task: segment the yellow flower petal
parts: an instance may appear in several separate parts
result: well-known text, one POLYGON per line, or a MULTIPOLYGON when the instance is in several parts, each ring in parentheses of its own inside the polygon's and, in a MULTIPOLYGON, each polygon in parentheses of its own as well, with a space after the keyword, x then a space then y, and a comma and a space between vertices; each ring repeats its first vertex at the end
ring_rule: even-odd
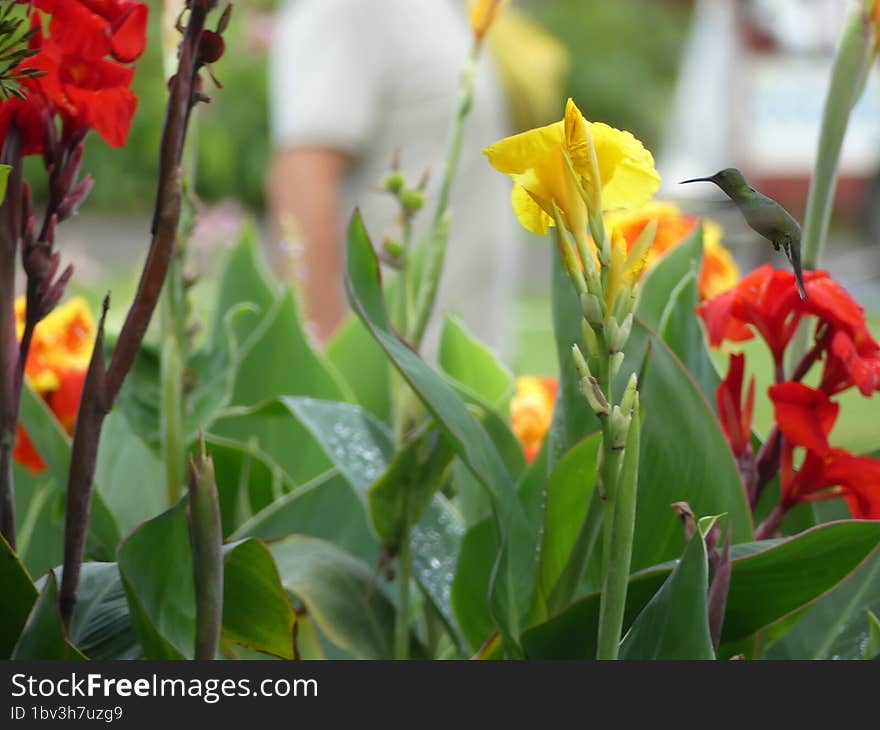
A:
POLYGON ((660 177, 654 166, 653 156, 630 132, 618 130, 600 122, 590 123, 590 128, 602 179, 602 207, 606 210, 618 208, 636 208, 648 202, 656 192, 660 184, 660 177))
POLYGON ((564 140, 564 125, 561 121, 556 123, 521 133, 501 140, 487 147, 483 151, 487 156, 491 165, 500 172, 512 175, 524 173, 537 165, 555 150, 560 148, 564 140))
POLYGON ((523 186, 517 184, 513 186, 511 194, 511 201, 517 218, 521 225, 531 232, 541 236, 546 234, 548 227, 555 225, 553 219, 548 215, 523 186))

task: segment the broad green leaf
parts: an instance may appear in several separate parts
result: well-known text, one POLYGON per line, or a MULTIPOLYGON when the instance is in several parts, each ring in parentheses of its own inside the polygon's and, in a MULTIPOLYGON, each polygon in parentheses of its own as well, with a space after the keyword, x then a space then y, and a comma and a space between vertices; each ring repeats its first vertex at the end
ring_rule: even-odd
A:
POLYGON ((294 658, 293 633, 295 618, 293 609, 281 584, 277 568, 270 551, 258 540, 247 540, 229 549, 226 555, 224 570, 223 613, 223 638, 246 647, 286 659, 294 658))
MULTIPOLYGON (((71 447, 70 439, 57 419, 42 399, 33 390, 26 381, 22 386, 20 420, 27 431, 34 445, 47 466, 49 473, 60 490, 66 493, 71 447)), ((113 515, 106 504, 100 491, 97 487, 93 492, 88 547, 90 554, 99 557, 108 557, 113 555, 120 538, 119 528, 113 515)))
POLYGON ((686 276, 695 269, 698 271, 702 258, 703 238, 702 229, 700 226, 679 245, 664 254, 646 274, 642 281, 640 294, 636 312, 638 317, 649 327, 656 330, 660 328, 661 321, 675 290, 686 276))
POLYGON ((513 392, 514 382, 513 375, 486 346, 481 343, 468 332, 463 323, 453 316, 446 316, 442 330, 438 357, 441 370, 461 384, 471 390, 483 399, 500 414, 506 415, 513 392))
POLYGON ((369 525, 364 504, 338 470, 333 469, 272 502, 264 509, 245 522, 232 534, 231 539, 253 537, 269 541, 279 540, 292 535, 299 534, 329 541, 370 564, 375 564, 379 556, 379 544, 369 525))
MULTIPOLYGON (((85 562, 82 567, 75 608, 71 622, 70 639, 89 659, 138 659, 143 653, 134 629, 117 563, 85 562)), ((52 571, 59 583, 64 572, 60 567, 52 571)))
POLYGON ((863 654, 863 659, 876 659, 880 658, 880 620, 872 611, 868 610, 866 615, 868 626, 868 639, 865 643, 863 654))
POLYGON ((585 439, 570 449, 557 464, 547 483, 540 576, 540 588, 545 601, 550 598, 574 550, 582 524, 586 518, 595 485, 597 464, 601 434, 597 433, 585 439))
POLYGON ((794 626, 768 648, 764 656, 771 659, 861 659, 863 648, 870 639, 869 627, 865 619, 866 611, 880 612, 880 550, 875 550, 869 558, 841 584, 825 595, 800 616, 794 626))
POLYGON ((228 536, 255 514, 261 511, 292 490, 295 486, 285 474, 282 468, 278 465, 254 443, 244 443, 210 434, 205 437, 214 463, 224 537, 228 536))
MULTIPOLYGON (((134 626, 147 659, 169 659, 192 658, 195 632, 195 603, 192 559, 186 511, 186 499, 173 508, 144 524, 120 544, 118 565, 134 626)), ((242 643, 263 652, 273 652, 278 648, 281 656, 292 655, 291 624, 284 624, 285 609, 280 600, 281 594, 277 576, 265 550, 248 541, 224 546, 224 599, 234 599, 235 605, 225 606, 221 640, 242 643), (248 630, 243 616, 254 616, 255 626, 248 630)))
POLYGON ((489 436, 451 388, 433 371, 395 333, 389 321, 383 298, 378 262, 360 216, 356 214, 349 229, 346 285, 353 310, 357 313, 449 439, 458 456, 464 461, 492 496, 496 527, 502 548, 491 591, 493 610, 510 642, 518 632, 518 623, 530 604, 536 569, 537 537, 518 499, 513 482, 489 436))
POLYGON ((28 618, 32 608, 38 597, 38 593, 25 567, 4 538, 0 534, 0 585, 2 589, 3 597, 0 601, 0 659, 8 659, 28 618))
POLYGON ((326 346, 324 352, 330 362, 342 376, 354 394, 359 404, 383 422, 391 423, 391 371, 387 357, 360 320, 355 316, 350 316, 344 323, 326 346))
POLYGON ((436 494, 419 522, 413 526, 411 533, 414 575, 420 587, 444 622, 460 649, 464 650, 464 641, 451 604, 452 587, 465 529, 461 517, 449 501, 441 494, 436 494))
POLYGON ((7 190, 9 176, 12 170, 12 166, 8 164, 0 164, 0 203, 2 203, 5 198, 7 190))
POLYGON ((42 575, 63 561, 65 495, 48 473, 33 474, 27 469, 14 464, 16 511, 18 527, 17 540, 17 554, 31 575, 42 575))
MULTIPOLYGON (((804 608, 833 588, 860 566, 880 541, 880 522, 844 521, 813 528, 797 536, 781 540, 733 545, 731 582, 719 654, 726 657, 731 653, 725 647, 749 638, 757 632, 804 608)), ((578 600, 563 612, 543 623, 528 630, 523 637, 523 646, 529 658, 588 659, 594 657, 599 611, 599 593, 592 593, 578 600)), ((628 627, 670 574, 675 564, 668 563, 634 574, 629 583, 624 628, 628 627)))
POLYGON ((127 419, 118 411, 112 411, 105 420, 95 473, 96 489, 115 518, 121 534, 126 534, 142 522, 155 516, 165 509, 166 504, 164 467, 157 457, 132 429, 127 419))
POLYGON ((714 659, 715 655, 709 629, 707 607, 708 577, 708 562, 704 539, 698 531, 688 543, 681 559, 659 590, 637 616, 621 645, 620 659, 661 659, 665 660, 696 659, 714 659))
POLYGON ((491 519, 486 519, 469 528, 461 541, 460 551, 451 587, 451 605, 457 623, 465 637, 471 650, 478 650, 494 630, 495 626, 489 604, 489 587, 498 549, 497 537, 491 519))
POLYGON ((385 472, 368 488, 367 497, 371 522, 383 546, 395 552, 400 546, 405 524, 411 525, 420 520, 424 511, 447 478, 452 451, 444 437, 431 427, 426 433, 402 447, 390 462, 385 472))
POLYGON ((311 398, 298 398, 284 397, 278 402, 303 424, 326 455, 347 479, 360 498, 366 499, 367 491, 376 479, 382 475, 393 452, 393 440, 389 429, 361 407, 351 404, 322 401, 311 398))
POLYGON ((58 660, 83 659, 82 655, 66 640, 58 607, 58 588, 54 574, 50 571, 41 591, 31 610, 24 627, 12 652, 11 660, 58 660))
POLYGON ((745 542, 753 538, 751 514, 732 454, 714 412, 685 368, 659 337, 637 320, 626 348, 626 358, 615 383, 621 391, 631 373, 640 369, 650 343, 650 360, 644 380, 639 387, 644 410, 639 472, 640 479, 632 569, 636 571, 680 556, 684 549, 684 537, 679 524, 674 520, 657 519, 660 514, 671 513, 670 504, 679 501, 687 501, 696 514, 727 514, 733 529, 733 542, 745 542))
POLYGON ((226 329, 227 317, 232 310, 244 303, 252 305, 253 311, 242 313, 231 325, 235 342, 240 345, 258 325, 277 301, 276 288, 261 259, 259 252, 260 241, 256 226, 252 223, 243 229, 240 240, 230 252, 219 281, 217 299, 214 309, 215 319, 212 328, 213 340, 216 345, 221 343, 226 329))
POLYGON ((699 386, 704 396, 714 409, 716 401, 716 390, 721 380, 709 355, 704 331, 695 310, 698 302, 697 281, 697 268, 691 274, 687 275, 674 290, 663 314, 659 333, 688 371, 699 386))
POLYGON ((232 402, 241 405, 252 405, 273 397, 298 395, 337 401, 354 401, 354 396, 323 354, 313 348, 303 326, 295 294, 288 288, 252 332, 241 348, 232 402))
POLYGON ((356 658, 375 659, 387 659, 392 656, 394 607, 378 585, 370 592, 373 571, 370 567, 329 542, 305 536, 294 536, 271 546, 284 587, 302 601, 309 616, 332 642, 356 658))

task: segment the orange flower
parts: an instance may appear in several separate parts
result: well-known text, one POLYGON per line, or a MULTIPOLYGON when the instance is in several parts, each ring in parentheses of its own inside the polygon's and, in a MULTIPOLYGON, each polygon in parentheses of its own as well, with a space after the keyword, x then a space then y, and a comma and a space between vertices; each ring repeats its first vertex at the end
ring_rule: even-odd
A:
MULTIPOLYGON (((698 218, 683 214, 679 207, 673 203, 654 201, 638 209, 627 211, 617 211, 606 214, 606 226, 626 238, 628 252, 632 249, 645 227, 653 220, 657 221, 657 232, 647 256, 646 267, 650 267, 666 253, 679 245, 696 229, 700 222, 698 218)), ((704 256, 698 282, 700 299, 704 300, 715 296, 735 285, 739 279, 739 271, 730 253, 721 243, 723 231, 717 223, 706 219, 703 223, 703 238, 704 256)))
POLYGON ((557 388, 557 380, 553 378, 525 376, 516 379, 516 392, 511 403, 511 422, 513 431, 522 445, 527 460, 530 464, 537 457, 551 423, 557 388))
MULTIPOLYGON (((26 380, 49 406, 67 432, 72 434, 88 364, 91 357, 96 330, 95 321, 84 299, 78 296, 49 314, 36 328, 25 369, 26 380)), ((19 425, 14 454, 15 460, 35 473, 45 471, 46 467, 23 428, 19 425)), ((16 323, 18 336, 21 337, 24 328, 25 300, 21 298, 16 301, 16 323)))

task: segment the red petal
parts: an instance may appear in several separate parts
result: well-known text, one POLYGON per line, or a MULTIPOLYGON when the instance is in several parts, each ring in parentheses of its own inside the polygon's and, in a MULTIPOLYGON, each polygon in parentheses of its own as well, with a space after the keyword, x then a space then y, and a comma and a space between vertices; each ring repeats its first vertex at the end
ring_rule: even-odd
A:
POLYGON ((118 21, 114 25, 111 39, 112 47, 112 53, 117 60, 125 63, 133 61, 139 57, 144 51, 146 44, 148 9, 146 5, 136 4, 118 21))
POLYGON ((836 419, 839 407, 837 403, 831 401, 825 393, 808 387, 802 384, 791 381, 772 386, 768 391, 774 405, 776 422, 783 434, 792 444, 805 447, 816 454, 824 455, 829 449, 827 438, 836 419))

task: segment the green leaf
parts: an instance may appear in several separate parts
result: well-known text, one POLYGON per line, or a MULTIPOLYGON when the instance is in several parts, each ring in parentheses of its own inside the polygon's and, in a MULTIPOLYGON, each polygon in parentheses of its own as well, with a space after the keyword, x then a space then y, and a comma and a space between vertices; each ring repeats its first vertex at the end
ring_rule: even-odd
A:
POLYGON ((405 522, 410 525, 418 521, 436 493, 447 479, 452 452, 445 438, 432 428, 407 444, 397 452, 384 473, 369 487, 367 495, 371 522, 383 546, 394 552, 400 547, 405 522))
POLYGON ((2 586, 3 597, 0 601, 0 659, 8 659, 28 618, 32 608, 38 597, 38 592, 23 564, 4 538, 0 534, 0 586, 2 586))
POLYGON ((872 611, 868 610, 866 614, 869 630, 868 638, 863 651, 863 659, 875 659, 880 658, 880 621, 872 611))
POLYGON ((258 325, 277 301, 276 289, 259 255, 260 242, 257 227, 250 222, 242 231, 240 239, 229 255, 219 281, 214 323, 212 329, 214 345, 220 345, 227 329, 227 318, 232 311, 245 303, 252 306, 251 312, 243 312, 229 324, 235 343, 241 345, 258 325))
MULTIPOLYGON (((823 525, 786 540, 746 543, 733 546, 731 581, 719 655, 730 656, 725 647, 752 637, 757 632, 802 609, 830 590, 858 568, 880 541, 880 523, 850 520, 823 525)), ((521 639, 529 658, 588 659, 594 657, 599 611, 599 593, 592 593, 575 602, 560 614, 528 630, 521 639)), ((670 574, 675 565, 667 563, 637 573, 630 578, 624 627, 628 627, 670 574)))
POLYGON ((233 404, 250 405, 278 396, 298 395, 337 401, 354 401, 354 395, 323 354, 313 348, 303 326, 295 294, 288 288, 242 345, 232 400, 233 404))
POLYGON ((372 659, 387 659, 392 657, 394 608, 379 586, 370 593, 372 574, 370 567, 329 542, 305 536, 295 536, 271 546, 284 587, 302 601, 309 616, 333 643, 357 658, 372 659))
POLYGON ((379 547, 376 537, 369 525, 364 504, 337 469, 333 469, 272 502, 264 509, 242 524, 232 535, 232 539, 253 537, 269 541, 279 540, 295 534, 310 536, 331 542, 373 565, 379 558, 379 547))
POLYGON ((489 604, 489 592, 487 587, 490 583, 498 549, 498 542, 492 521, 486 519, 467 529, 462 540, 459 555, 451 589, 451 604, 455 618, 471 649, 475 651, 481 646, 495 629, 495 625, 489 604))
POLYGON ((662 318, 676 289, 684 278, 694 270, 698 271, 702 260, 703 240, 702 228, 700 226, 680 244, 663 255, 646 274, 641 284, 641 290, 636 312, 637 316, 651 329, 659 330, 662 318))
POLYGON ((63 561, 65 495, 55 484, 54 480, 46 474, 33 474, 27 469, 16 464, 14 468, 16 507, 18 518, 17 553, 30 575, 42 575, 63 561))
POLYGON ((537 537, 520 504, 513 482, 489 436, 477 420, 471 415, 455 392, 435 373, 395 333, 389 321, 383 298, 378 262, 360 216, 356 214, 349 229, 346 285, 353 310, 357 313, 449 439, 458 456, 463 460, 492 496, 496 527, 502 547, 491 590, 493 610, 510 642, 517 633, 520 617, 524 616, 530 604, 536 569, 537 537))
MULTIPOLYGON (((117 563, 85 562, 82 567, 75 608, 71 622, 70 637, 74 644, 91 659, 138 659, 143 653, 134 629, 117 563)), ((53 571, 59 583, 64 572, 60 566, 53 571)))
POLYGON ((699 386, 707 400, 714 409, 716 400, 716 390, 721 381, 714 364, 709 355, 704 331, 695 310, 698 303, 697 276, 697 269, 686 276, 674 290, 663 314, 659 332, 663 339, 677 356, 699 386))
POLYGON ((49 571, 48 576, 14 648, 11 656, 12 660, 60 660, 79 659, 84 658, 65 638, 58 606, 58 595, 56 579, 53 573, 49 571))
POLYGON ((465 529, 461 517, 449 501, 441 494, 436 494, 419 522, 413 526, 411 533, 414 575, 420 587, 444 622, 460 649, 464 649, 464 638, 455 618, 451 602, 452 587, 465 529))
POLYGON ((2 203, 6 195, 9 176, 12 170, 12 166, 8 164, 0 164, 0 203, 2 203))
POLYGON ((387 357, 360 320, 355 316, 349 316, 326 346, 324 352, 329 361, 337 370, 351 389, 358 403, 382 422, 391 423, 391 372, 387 357))
POLYGON ((247 540, 228 550, 225 558, 223 601, 223 638, 255 650, 287 659, 294 659, 293 634, 295 616, 280 579, 272 554, 262 543, 256 540, 247 540))
POLYGON ((224 537, 227 537, 255 514, 272 504, 295 487, 278 464, 260 449, 255 442, 244 443, 210 434, 206 438, 214 465, 217 483, 224 537))
POLYGON ((708 562, 704 539, 699 532, 688 543, 681 559, 661 587, 639 614, 624 638, 620 650, 620 659, 714 659, 715 655, 709 629, 707 607, 708 577, 708 562))
POLYGON ((639 386, 640 396, 644 409, 639 471, 640 479, 632 562, 634 572, 682 555, 685 543, 683 533, 676 520, 657 519, 660 514, 671 513, 672 502, 687 501, 696 514, 727 514, 733 530, 733 542, 744 542, 754 538, 751 514, 732 454, 714 412, 685 368, 659 337, 637 320, 626 348, 626 358, 615 383, 620 393, 631 373, 640 369, 650 343, 651 349, 650 360, 644 380, 639 386))
POLYGON ((394 451, 392 435, 387 427, 362 408, 352 404, 321 401, 310 398, 296 398, 284 397, 278 402, 301 422, 331 461, 347 479, 357 494, 365 500, 370 486, 382 475, 394 451))
MULTIPOLYGON (((47 466, 49 473, 60 490, 66 493, 71 447, 70 438, 47 405, 25 381, 22 385, 20 419, 38 452, 47 466)), ((120 533, 114 517, 104 500, 100 490, 96 488, 93 493, 88 547, 90 553, 98 557, 112 556, 120 539, 120 533)))
POLYGON ((100 494, 116 521, 121 534, 126 534, 142 522, 155 516, 165 509, 164 478, 164 465, 132 429, 127 419, 118 411, 112 411, 105 420, 95 474, 96 492, 100 494))
MULTIPOLYGON (((133 623, 147 659, 169 659, 192 658, 195 633, 195 602, 192 559, 186 513, 186 499, 173 508, 144 524, 122 543, 119 550, 119 569, 133 623)), ((220 640, 241 643, 261 651, 292 657, 292 623, 285 623, 285 609, 278 597, 283 597, 277 575, 265 549, 249 540, 224 546, 224 620, 220 640), (247 616, 254 617, 255 627, 246 627, 247 616)))
POLYGON ((770 659, 860 659, 871 634, 865 621, 865 611, 880 612, 880 550, 875 550, 867 560, 841 584, 823 596, 798 617, 794 626, 768 648, 765 654, 770 659))
POLYGON ((441 337, 438 357, 440 369, 459 383, 474 392, 500 414, 506 416, 514 387, 513 375, 486 346, 481 343, 468 332, 463 323, 453 316, 447 316, 444 321, 441 337))
POLYGON ((546 503, 544 521, 543 541, 541 553, 540 585, 545 601, 551 596, 571 557, 591 502, 595 483, 599 448, 602 434, 596 433, 572 447, 557 464, 546 487, 546 503))

